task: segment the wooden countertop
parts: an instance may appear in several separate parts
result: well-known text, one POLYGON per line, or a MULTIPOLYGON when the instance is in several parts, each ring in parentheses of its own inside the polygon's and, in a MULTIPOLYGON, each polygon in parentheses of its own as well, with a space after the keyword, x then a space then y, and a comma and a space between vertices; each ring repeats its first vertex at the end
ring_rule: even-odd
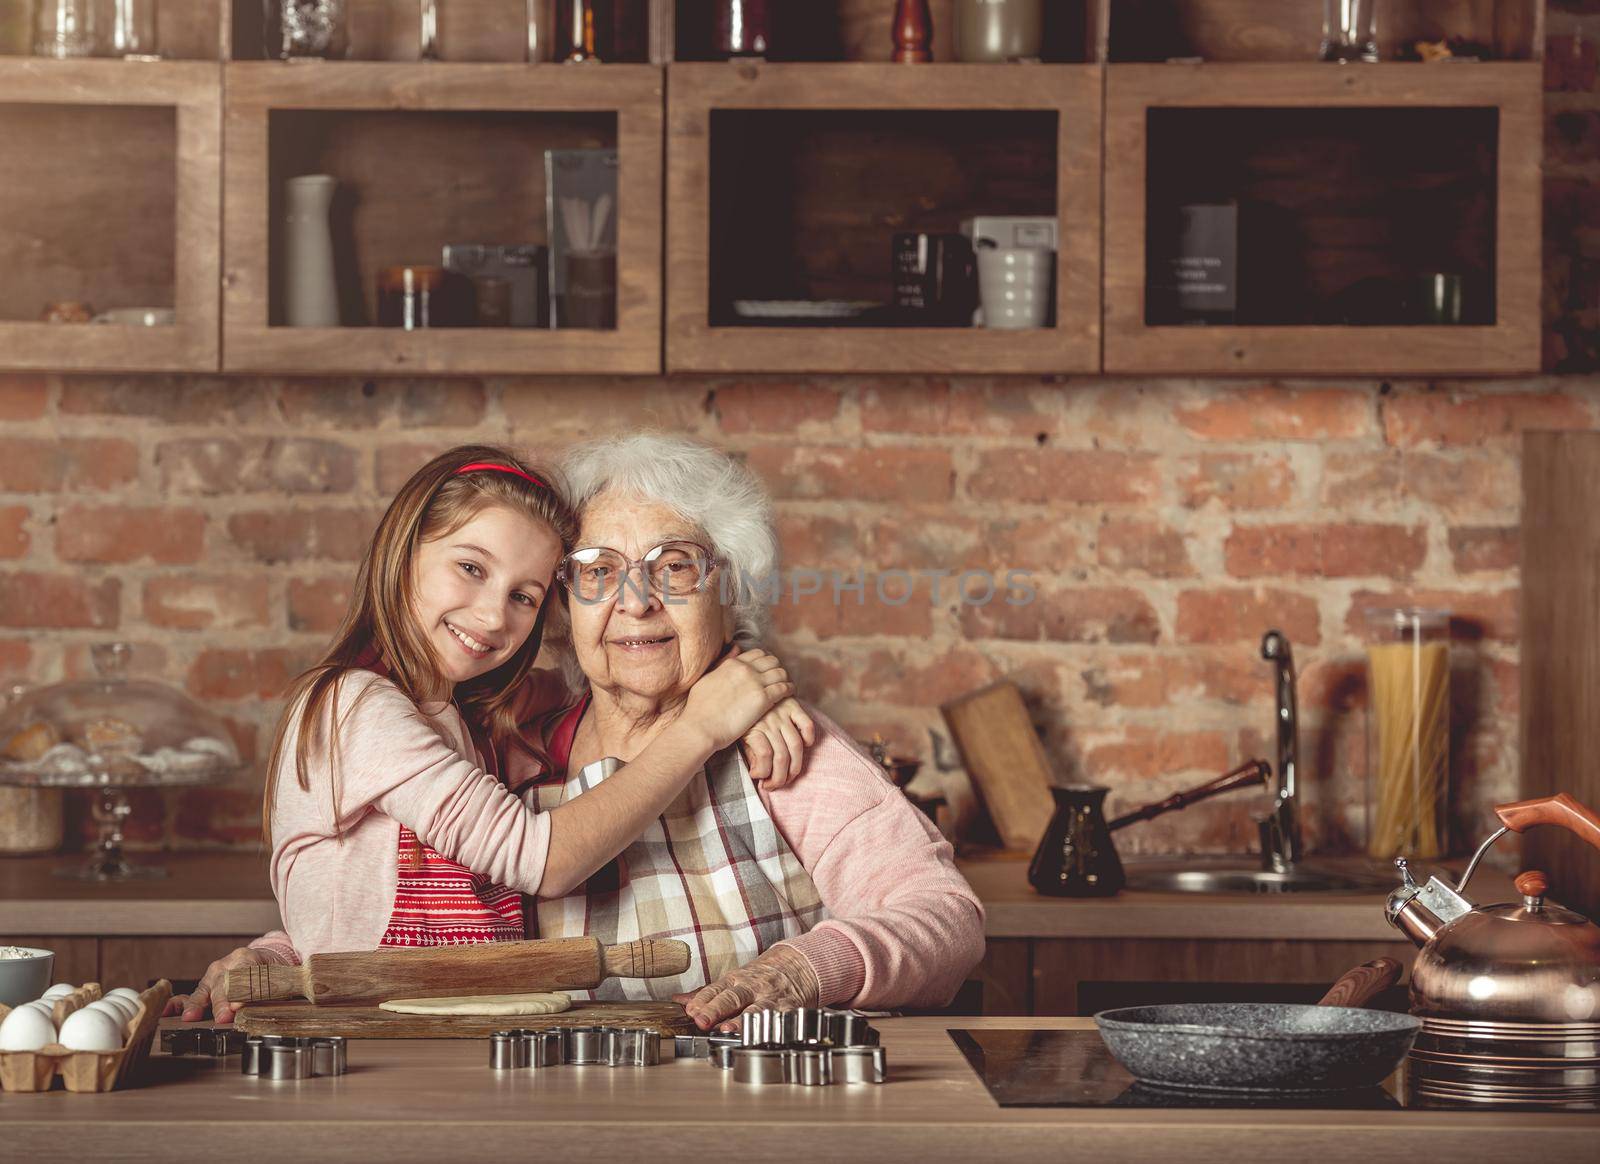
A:
MULTIPOLYGON (((1384 893, 1239 896, 1215 896, 1127 891, 1111 899, 1065 899, 1040 896, 1026 883, 1026 861, 1008 858, 962 861, 959 866, 986 906, 989 938, 1166 938, 1391 941, 1397 937, 1382 915, 1384 893)), ((150 934, 203 936, 260 933, 280 927, 279 914, 268 883, 266 855, 230 853, 140 854, 140 860, 163 865, 170 873, 165 879, 118 884, 89 883, 55 877, 54 870, 82 860, 76 855, 0 859, 0 934, 103 936, 150 934)), ((1472 895, 1480 901, 1515 900, 1508 877, 1485 868, 1473 880, 1472 895)))
POLYGON ((152 1057, 145 1087, 100 1095, 0 1094, 6 1146, 17 1159, 247 1159, 259 1154, 326 1161, 555 1158, 640 1158, 701 1161, 712 1156, 873 1161, 908 1159, 1008 1160, 1205 1161, 1290 1157, 1330 1164, 1404 1158, 1475 1162, 1591 1160, 1600 1116, 1482 1112, 1258 1111, 999 1108, 946 1034, 947 1027, 1083 1029, 1083 1019, 906 1018, 877 1020, 888 1055, 890 1082, 883 1086, 746 1086, 701 1061, 677 1061, 646 1069, 576 1068, 491 1072, 485 1041, 355 1041, 346 1077, 286 1083, 244 1078, 237 1062, 152 1057))

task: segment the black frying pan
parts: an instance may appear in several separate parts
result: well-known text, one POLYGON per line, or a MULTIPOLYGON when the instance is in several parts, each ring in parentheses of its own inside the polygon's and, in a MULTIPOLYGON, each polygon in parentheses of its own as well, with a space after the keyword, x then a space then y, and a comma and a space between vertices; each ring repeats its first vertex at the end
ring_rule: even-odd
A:
POLYGON ((1235 1091, 1321 1091, 1373 1086, 1382 1082, 1406 1056, 1422 1024, 1413 1016, 1358 1008, 1399 979, 1401 965, 1385 957, 1358 967, 1343 976, 1317 1005, 1269 1004, 1186 1004, 1123 1008, 1099 1013, 1094 1018, 1112 1055, 1140 1082, 1166 1087, 1235 1091))

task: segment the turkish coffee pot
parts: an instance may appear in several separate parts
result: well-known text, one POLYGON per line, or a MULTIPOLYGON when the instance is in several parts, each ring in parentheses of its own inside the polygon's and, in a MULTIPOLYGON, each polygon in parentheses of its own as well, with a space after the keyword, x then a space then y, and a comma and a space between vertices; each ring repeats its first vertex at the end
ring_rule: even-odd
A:
POLYGON ((1028 880, 1039 893, 1053 896, 1092 897, 1116 895, 1125 885, 1125 874, 1110 834, 1117 830, 1217 795, 1267 783, 1272 770, 1264 760, 1254 759, 1204 784, 1142 806, 1108 822, 1103 811, 1108 788, 1083 784, 1051 787, 1056 809, 1029 866, 1028 880))
POLYGON ((1388 897, 1386 918, 1420 947, 1412 970, 1410 990, 1412 1013, 1438 1024, 1552 1024, 1567 1028, 1600 1024, 1600 928, 1582 915, 1545 901, 1548 885, 1545 873, 1529 870, 1514 879, 1520 902, 1479 906, 1465 896, 1466 886, 1489 848, 1507 833, 1544 825, 1564 827, 1600 850, 1600 815, 1565 794, 1501 805, 1494 810, 1502 826, 1482 843, 1454 887, 1434 875, 1422 886, 1414 881, 1403 857, 1397 861, 1403 884, 1388 897))

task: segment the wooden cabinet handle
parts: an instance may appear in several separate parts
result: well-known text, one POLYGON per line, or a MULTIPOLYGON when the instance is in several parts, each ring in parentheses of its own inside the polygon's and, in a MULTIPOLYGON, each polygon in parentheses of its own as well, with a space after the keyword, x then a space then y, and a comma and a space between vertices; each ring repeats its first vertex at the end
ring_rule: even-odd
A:
POLYGON ((1496 806, 1495 813, 1505 826, 1518 834, 1537 825, 1555 825, 1568 829, 1594 847, 1600 850, 1600 814, 1578 802, 1565 792, 1550 797, 1538 798, 1496 806))

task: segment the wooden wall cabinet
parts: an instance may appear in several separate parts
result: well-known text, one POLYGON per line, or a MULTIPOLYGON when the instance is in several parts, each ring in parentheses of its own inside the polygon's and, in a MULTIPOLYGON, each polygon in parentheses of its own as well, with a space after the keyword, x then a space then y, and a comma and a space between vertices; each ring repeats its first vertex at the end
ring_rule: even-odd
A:
POLYGON ((1099 368, 1100 70, 1086 65, 912 67, 861 63, 775 64, 675 64, 669 71, 667 366, 669 372, 778 371, 839 372, 1091 372, 1099 368), (733 325, 734 302, 753 299, 892 302, 891 243, 895 231, 953 232, 973 214, 1044 214, 1059 219, 1054 327, 1008 331, 955 327, 733 325))
POLYGON ((1542 96, 1539 64, 1512 62, 1458 65, 1406 64, 1351 65, 1231 64, 1108 65, 1105 147, 1105 370, 1112 373, 1237 374, 1482 374, 1536 371, 1540 363, 1540 263, 1542 96), (1239 310, 1233 323, 1184 326, 1153 317, 1147 283, 1151 220, 1185 201, 1239 206, 1239 310), (1418 325, 1405 310, 1380 306, 1390 288, 1402 288, 1419 271, 1466 271, 1470 299, 1463 324, 1418 325))
POLYGON ((323 373, 654 373, 660 363, 662 201, 662 71, 651 66, 527 67, 521 65, 345 63, 301 66, 254 62, 227 65, 226 268, 224 283, 224 365, 227 371, 323 373), (339 257, 343 320, 374 320, 374 281, 379 267, 407 263, 439 263, 442 243, 544 243, 544 149, 611 145, 618 150, 617 325, 614 329, 287 327, 281 321, 281 247, 272 212, 286 178, 302 173, 331 172, 353 198, 342 228, 350 252, 339 257))
POLYGON ((351 0, 352 58, 327 64, 262 61, 260 0, 165 0, 161 62, 29 59, 27 4, 0 11, 0 153, 7 167, 0 259, 14 276, 0 290, 0 366, 18 369, 396 374, 750 372, 1504 375, 1539 369, 1543 0, 1435 0, 1382 11, 1380 65, 1318 64, 1319 8, 1270 0, 1066 0, 1048 5, 1045 60, 1092 63, 954 64, 954 0, 932 0, 935 65, 890 65, 891 0, 832 0, 784 7, 773 61, 699 62, 712 16, 707 0, 613 0, 634 14, 633 64, 526 66, 524 0, 455 0, 439 5, 444 62, 416 62, 416 0, 351 0), (438 262, 440 242, 544 242, 542 150, 600 144, 620 150, 617 328, 602 331, 466 328, 407 332, 369 327, 379 266, 438 262), (948 232, 974 214, 1053 215, 1060 223, 1052 325, 1029 331, 914 326, 884 310, 840 326, 771 326, 734 304, 777 300, 892 303, 891 237, 898 231, 948 232), (1151 294, 1152 236, 1176 205, 1221 201, 1241 206, 1240 248, 1269 256, 1238 280, 1256 299, 1227 320, 1182 327, 1151 294), (282 327, 278 199, 287 176, 329 171, 361 199, 345 220, 347 326, 335 330, 282 327), (36 321, 44 304, 66 298, 111 307, 174 307, 175 327, 50 327, 36 321), (1463 274, 1469 298, 1462 324, 1422 324, 1401 286, 1427 270, 1463 274), (1496 60, 1462 66, 1390 62, 1415 37, 1481 44, 1496 60))
POLYGON ((19 369, 206 372, 218 368, 218 276, 220 260, 221 94, 217 64, 194 61, 130 62, 107 60, 57 61, 0 57, 0 210, 7 227, 0 235, 0 349, 4 366, 19 369), (166 308, 176 312, 173 325, 53 324, 38 321, 47 302, 82 301, 98 312, 116 308, 166 308))

